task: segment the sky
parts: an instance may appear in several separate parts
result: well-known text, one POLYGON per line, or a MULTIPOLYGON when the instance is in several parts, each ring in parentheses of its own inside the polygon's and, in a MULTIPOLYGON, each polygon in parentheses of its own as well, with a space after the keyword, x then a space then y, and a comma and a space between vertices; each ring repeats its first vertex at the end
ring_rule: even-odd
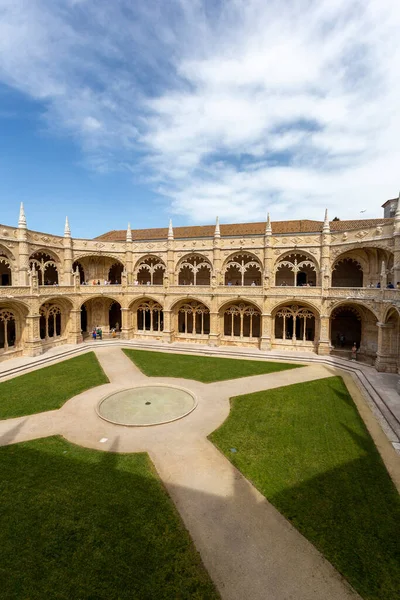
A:
POLYGON ((273 221, 300 218, 323 220, 324 210, 342 219, 372 218, 383 216, 382 203, 398 195, 400 184, 400 2, 396 0, 147 0, 0 0, 0 223, 16 226, 20 201, 24 202, 29 229, 62 235, 66 214, 74 237, 91 237, 112 229, 139 228, 167 226, 170 218, 175 226, 213 223, 218 214, 222 223, 264 221, 268 210, 273 221))

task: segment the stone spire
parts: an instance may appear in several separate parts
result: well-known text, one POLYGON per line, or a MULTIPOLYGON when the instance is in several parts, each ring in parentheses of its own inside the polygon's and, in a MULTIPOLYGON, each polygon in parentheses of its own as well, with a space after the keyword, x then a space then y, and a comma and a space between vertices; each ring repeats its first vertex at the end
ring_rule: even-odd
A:
POLYGON ((172 224, 172 220, 170 219, 169 223, 168 234, 168 240, 174 240, 174 236, 172 224))
POLYGON ((66 217, 64 232, 64 237, 68 237, 69 239, 71 236, 71 232, 68 217, 66 217))
POLYGON ((128 223, 128 224, 126 232, 126 242, 131 242, 133 241, 132 236, 131 226, 129 222, 128 223))
POLYGON ((270 215, 268 211, 267 216, 267 218, 265 230, 265 235, 272 235, 272 228, 270 219, 270 215))
POLYGON ((216 219, 216 223, 215 227, 214 238, 219 238, 221 237, 219 221, 219 217, 217 215, 216 219))
POLYGON ((27 229, 27 225, 23 202, 21 202, 20 207, 19 217, 18 224, 18 229, 27 229))
POLYGON ((323 228, 323 233, 330 233, 330 228, 328 214, 328 209, 325 209, 325 214, 323 228))

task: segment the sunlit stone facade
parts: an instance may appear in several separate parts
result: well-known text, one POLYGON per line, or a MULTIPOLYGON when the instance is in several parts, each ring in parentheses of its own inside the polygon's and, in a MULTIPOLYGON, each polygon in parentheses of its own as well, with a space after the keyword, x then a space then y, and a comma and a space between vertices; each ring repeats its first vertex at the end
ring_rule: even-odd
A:
POLYGON ((400 205, 393 218, 353 221, 310 221, 295 221, 226 225, 169 229, 111 232, 93 240, 73 239, 67 220, 63 237, 29 231, 22 206, 18 228, 0 225, 0 360, 24 354, 33 357, 56 345, 82 342, 94 327, 102 327, 106 339, 113 328, 122 339, 158 340, 167 343, 178 341, 212 345, 255 347, 262 349, 297 350, 350 357, 350 349, 355 341, 358 349, 357 358, 375 365, 379 371, 398 372, 400 367, 399 351, 400 283, 400 205))

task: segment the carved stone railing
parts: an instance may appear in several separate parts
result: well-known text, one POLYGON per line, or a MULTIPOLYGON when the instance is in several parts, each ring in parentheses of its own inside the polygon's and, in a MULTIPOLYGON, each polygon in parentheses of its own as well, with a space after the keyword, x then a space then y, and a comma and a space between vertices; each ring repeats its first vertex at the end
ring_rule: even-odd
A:
POLYGON ((391 298, 396 298, 396 293, 400 296, 400 292, 396 290, 391 290, 376 288, 358 288, 329 288, 328 293, 329 297, 334 298, 341 298, 366 299, 374 299, 377 301, 384 299, 388 296, 391 298))
POLYGON ((374 300, 378 302, 392 302, 396 304, 400 303, 400 290, 395 289, 363 288, 331 288, 324 290, 319 287, 274 286, 267 288, 260 286, 228 286, 224 285, 214 286, 172 285, 167 287, 163 285, 116 285, 81 285, 77 287, 71 286, 39 286, 33 293, 30 286, 0 286, 0 300, 26 297, 73 296, 77 293, 81 296, 93 296, 102 295, 115 296, 128 294, 133 297, 164 294, 181 297, 217 295, 223 297, 247 297, 262 298, 263 296, 285 298, 309 299, 318 297, 335 299, 374 300))
POLYGON ((0 286, 0 298, 2 299, 16 297, 27 296, 31 295, 30 288, 29 286, 0 286))

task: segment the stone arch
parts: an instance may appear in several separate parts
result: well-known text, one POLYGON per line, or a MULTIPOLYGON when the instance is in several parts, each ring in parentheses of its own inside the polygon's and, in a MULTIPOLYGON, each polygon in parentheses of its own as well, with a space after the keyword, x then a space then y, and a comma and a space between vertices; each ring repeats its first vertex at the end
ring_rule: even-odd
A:
POLYGON ((105 284, 105 282, 109 282, 111 277, 112 284, 116 282, 121 283, 121 276, 125 269, 125 266, 121 259, 113 255, 107 253, 89 254, 91 253, 86 254, 74 255, 73 269, 75 269, 78 264, 80 265, 85 277, 85 283, 89 285, 105 284), (116 264, 114 271, 111 271, 116 264))
POLYGON ((359 359, 371 363, 375 360, 378 346, 378 330, 377 325, 378 319, 376 314, 370 309, 361 303, 353 301, 344 301, 336 304, 332 307, 329 315, 330 329, 330 338, 333 349, 332 354, 342 355, 346 358, 350 357, 349 352, 354 343, 357 345, 359 359))
MULTIPOLYGON (((333 256, 334 260, 332 266, 332 287, 366 287, 368 286, 375 287, 381 279, 382 265, 384 268, 385 274, 389 276, 393 273, 393 252, 385 246, 372 244, 369 246, 353 246, 333 256), (347 285, 345 285, 346 281, 346 272, 340 273, 340 265, 342 265, 342 270, 345 260, 353 261, 361 266, 362 272, 362 280, 360 283, 360 274, 356 280, 360 285, 352 285, 350 274, 347 277, 347 285), (342 279, 342 284, 338 286, 338 279, 342 279)), ((348 265, 352 264, 348 261, 348 265)))
POLYGON ((179 336, 192 336, 208 337, 210 333, 210 307, 201 300, 194 298, 182 298, 173 303, 171 309, 174 320, 174 328, 178 335, 179 336))
POLYGON ((124 264, 119 261, 115 261, 110 267, 108 271, 108 276, 105 282, 107 282, 111 284, 115 284, 120 285, 122 282, 122 275, 124 271, 124 264))
POLYGON ((45 302, 40 306, 39 311, 40 318, 39 325, 39 331, 40 339, 46 342, 51 341, 64 335, 66 325, 65 321, 62 317, 63 310, 59 302, 55 301, 56 302, 45 302))
POLYGON ((73 262, 72 269, 75 273, 78 272, 79 274, 79 280, 81 285, 86 283, 84 267, 82 265, 79 260, 77 260, 73 262))
POLYGON ((134 299, 129 306, 133 320, 133 329, 140 334, 158 334, 160 335, 164 328, 164 307, 160 301, 147 295, 142 296, 142 297, 134 299))
POLYGON ((261 319, 262 311, 254 302, 241 299, 225 302, 221 307, 219 312, 221 323, 223 327, 222 334, 225 339, 236 340, 234 339, 253 341, 258 341, 261 336, 261 319))
POLYGON ((118 332, 121 330, 122 318, 122 307, 120 302, 115 298, 109 295, 97 295, 90 298, 86 297, 80 304, 81 316, 81 329, 83 334, 88 334, 95 328, 99 328, 104 332, 108 332, 114 329, 118 332))
POLYGON ((233 253, 225 260, 222 268, 222 272, 224 276, 224 285, 237 285, 241 286, 254 285, 261 285, 263 269, 261 262, 257 256, 250 252, 242 251, 233 253))
POLYGON ((21 352, 26 334, 26 318, 30 309, 23 303, 14 300, 10 301, 0 301, 0 360, 2 355, 18 351, 21 352))
POLYGON ((294 346, 298 347, 308 345, 315 346, 319 338, 320 318, 319 310, 313 304, 301 301, 281 302, 273 308, 272 312, 273 334, 274 343, 294 346))
POLYGON ((12 268, 11 259, 5 256, 1 256, 1 249, 0 251, 0 286, 11 286, 13 282, 12 279, 12 268))
POLYGON ((38 285, 59 285, 59 271, 58 271, 60 264, 59 260, 54 259, 54 253, 50 253, 43 251, 37 251, 30 255, 29 262, 30 269, 37 272, 38 280, 38 285))
POLYGON ((153 254, 149 254, 141 257, 137 262, 134 268, 134 274, 135 284, 142 285, 162 285, 167 268, 163 260, 159 257, 153 254))
POLYGON ((335 262, 332 268, 332 280, 331 287, 363 287, 364 271, 362 263, 356 259, 348 256, 340 258, 335 262))
POLYGON ((11 251, 3 244, 0 241, 0 256, 4 256, 5 257, 11 261, 15 261, 15 257, 11 251))
POLYGON ((375 365, 378 371, 383 372, 396 373, 400 373, 400 307, 392 305, 387 308, 382 319, 382 322, 378 323, 378 347, 375 365))
POLYGON ((212 264, 208 258, 200 253, 193 252, 187 254, 179 260, 176 267, 176 271, 178 279, 178 285, 210 285, 213 272, 212 264))
POLYGON ((301 250, 292 250, 284 253, 278 258, 274 265, 275 281, 275 286, 299 286, 308 285, 315 286, 319 284, 319 268, 318 261, 308 252, 301 250))
POLYGON ((61 261, 60 257, 56 251, 50 248, 44 247, 39 247, 41 248, 36 248, 30 255, 30 259, 34 254, 45 255, 49 256, 51 260, 59 265, 61 265, 62 261, 61 261))
POLYGON ((389 313, 391 313, 396 312, 400 318, 400 306, 390 305, 392 306, 387 307, 383 315, 382 322, 384 323, 387 321, 389 313))
POLYGON ((53 342, 67 337, 70 327, 70 315, 71 311, 74 307, 72 300, 64 296, 50 296, 46 298, 42 298, 42 302, 39 311, 40 318, 39 321, 39 337, 44 343, 53 342))

